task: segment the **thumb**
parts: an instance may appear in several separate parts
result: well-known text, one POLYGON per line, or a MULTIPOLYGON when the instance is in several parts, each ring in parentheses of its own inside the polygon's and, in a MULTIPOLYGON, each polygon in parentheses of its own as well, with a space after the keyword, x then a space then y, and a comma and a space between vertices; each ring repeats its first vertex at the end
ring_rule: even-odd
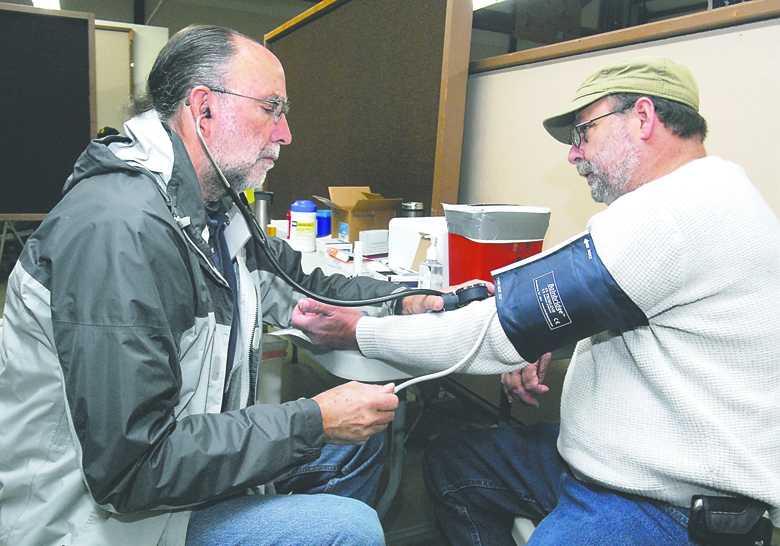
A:
POLYGON ((434 298, 432 304, 430 305, 430 309, 434 311, 441 311, 444 307, 444 300, 442 297, 438 296, 428 296, 434 298))
POLYGON ((376 386, 378 390, 382 393, 392 394, 395 388, 395 384, 393 383, 389 383, 391 384, 383 385, 378 385, 376 386))
POLYGON ((303 313, 319 313, 322 305, 321 303, 316 301, 309 298, 304 298, 298 301, 298 306, 299 310, 303 313))

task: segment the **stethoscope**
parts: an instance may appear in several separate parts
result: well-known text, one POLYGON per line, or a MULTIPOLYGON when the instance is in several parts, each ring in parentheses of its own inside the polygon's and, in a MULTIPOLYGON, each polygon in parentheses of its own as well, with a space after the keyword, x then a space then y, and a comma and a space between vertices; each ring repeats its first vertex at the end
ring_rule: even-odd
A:
MULTIPOLYGON (((331 298, 317 294, 305 288, 293 279, 289 275, 282 267, 278 261, 264 231, 260 226, 255 216, 249 209, 247 205, 229 183, 213 157, 203 137, 200 125, 202 119, 212 117, 208 108, 196 120, 196 132, 201 145, 208 159, 214 168, 233 202, 240 212, 247 224, 255 244, 261 248, 280 277, 290 286, 312 299, 330 305, 346 307, 354 307, 378 304, 414 295, 422 295, 445 296, 442 292, 430 289, 410 289, 378 297, 360 300, 342 300, 331 298)), ((447 306, 447 298, 445 298, 445 310, 449 307, 454 309, 461 305, 447 306)))
MULTIPOLYGON (((210 118, 210 112, 208 108, 196 119, 196 132, 202 147, 235 205, 239 210, 249 227, 251 236, 255 242, 264 252, 273 266, 286 283, 310 298, 326 304, 345 307, 354 307, 377 304, 402 298, 413 295, 432 295, 444 298, 444 311, 457 309, 475 301, 483 299, 489 296, 487 288, 484 284, 477 284, 461 288, 454 293, 445 293, 429 289, 409 289, 379 297, 361 300, 338 300, 316 294, 303 287, 288 275, 282 268, 272 250, 265 234, 254 215, 235 190, 229 183, 214 159, 201 133, 200 122, 205 117, 210 118)), ((475 353, 486 337, 490 324, 498 311, 494 309, 485 323, 472 349, 458 362, 445 370, 413 378, 395 387, 393 393, 395 394, 408 387, 419 382, 441 377, 456 372, 464 366, 475 353)))

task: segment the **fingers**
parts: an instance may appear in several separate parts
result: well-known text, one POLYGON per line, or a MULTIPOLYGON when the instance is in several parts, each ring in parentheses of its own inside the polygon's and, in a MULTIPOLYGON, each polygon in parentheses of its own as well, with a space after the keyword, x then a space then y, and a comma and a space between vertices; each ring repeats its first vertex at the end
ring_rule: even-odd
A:
POLYGON ((539 376, 539 369, 537 365, 530 365, 523 369, 527 371, 522 374, 522 387, 525 392, 536 394, 542 394, 550 390, 547 386, 542 384, 543 378, 539 376))
POLYGON ((519 401, 525 405, 533 407, 539 407, 539 401, 532 396, 526 391, 520 392, 513 392, 514 399, 519 401))
POLYGON ((515 389, 522 389, 522 377, 521 370, 517 370, 503 374, 501 379, 504 390, 508 392, 515 389))
POLYGON ((363 445, 375 434, 384 431, 389 427, 386 423, 382 425, 377 425, 365 428, 358 432, 356 432, 354 436, 348 439, 337 438, 333 438, 326 440, 326 443, 334 445, 363 445))
POLYGON ((536 372, 540 383, 544 381, 545 379, 549 363, 550 363, 552 354, 551 353, 547 353, 542 356, 538 362, 538 368, 536 372))
POLYGON ((292 316, 292 324, 298 329, 306 330, 306 326, 321 315, 328 313, 332 307, 308 298, 302 298, 293 309, 292 316))
POLYGON ((444 307, 444 301, 442 297, 436 296, 426 296, 424 302, 426 310, 437 311, 441 311, 444 307))
POLYGON ((319 315, 307 315, 304 311, 300 310, 300 306, 296 306, 293 310, 291 318, 291 324, 296 328, 305 332, 310 331, 312 323, 316 320, 319 315))
POLYGON ((318 314, 332 314, 336 307, 308 298, 302 298, 298 303, 296 307, 301 312, 305 314, 309 313, 318 314))
MULTIPOLYGON (((468 281, 454 287, 449 287, 454 289, 452 291, 457 289, 475 284, 485 284, 488 290, 489 294, 495 295, 495 287, 492 282, 480 279, 473 279, 468 281)), ((447 288, 445 291, 449 291, 447 288)))
POLYGON ((398 397, 392 393, 395 384, 381 385, 367 385, 355 382, 350 382, 320 394, 313 398, 320 406, 323 422, 323 435, 325 443, 342 444, 362 444, 372 435, 386 428, 395 416, 394 410, 398 407, 398 397))
POLYGON ((302 298, 293 310, 291 321, 292 325, 306 333, 312 342, 327 349, 336 349, 359 350, 356 335, 357 323, 363 316, 358 309, 332 306, 307 298, 302 298))
MULTIPOLYGON (((402 307, 404 315, 419 314, 429 311, 441 311, 444 307, 444 300, 438 296, 428 296, 419 295, 415 296, 408 296, 404 298, 402 307)), ((495 294, 495 287, 492 282, 476 279, 459 284, 443 288, 439 291, 446 293, 455 293, 458 289, 475 284, 485 284, 490 294, 495 294)))
POLYGON ((545 379, 549 363, 551 360, 551 353, 546 353, 537 362, 532 365, 526 366, 523 370, 523 383, 525 390, 533 393, 540 394, 547 392, 549 388, 542 384, 545 379))
MULTIPOLYGON (((372 385, 377 391, 375 398, 375 407, 376 411, 385 413, 392 412, 398 407, 398 395, 393 394, 394 384, 389 384, 384 386, 372 385)), ((391 416, 390 421, 394 418, 391 416)))
POLYGON ((402 307, 404 315, 421 314, 429 311, 440 311, 444 306, 444 300, 438 296, 432 296, 419 295, 415 296, 409 296, 404 298, 402 307))
POLYGON ((519 370, 502 374, 502 386, 510 402, 516 400, 526 405, 534 407, 539 407, 539 401, 533 396, 546 393, 550 388, 542 384, 543 377, 539 377, 539 370, 544 363, 544 369, 546 374, 546 367, 549 362, 549 355, 545 355, 536 363, 530 364, 519 370))

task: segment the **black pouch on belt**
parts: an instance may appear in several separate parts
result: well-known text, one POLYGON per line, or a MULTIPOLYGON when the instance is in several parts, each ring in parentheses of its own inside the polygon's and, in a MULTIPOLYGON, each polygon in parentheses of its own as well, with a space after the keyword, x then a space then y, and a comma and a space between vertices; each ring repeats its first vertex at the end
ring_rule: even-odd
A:
POLYGON ((742 497, 723 497, 695 495, 692 500, 688 529, 689 538, 695 543, 708 546, 771 546, 773 527, 769 519, 762 516, 770 506, 762 502, 742 497))

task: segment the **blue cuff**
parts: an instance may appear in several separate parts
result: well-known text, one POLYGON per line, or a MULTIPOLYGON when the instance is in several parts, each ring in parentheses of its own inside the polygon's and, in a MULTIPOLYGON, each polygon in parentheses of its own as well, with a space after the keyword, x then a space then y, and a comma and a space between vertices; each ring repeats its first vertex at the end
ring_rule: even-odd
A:
POLYGON ((492 272, 496 289, 496 304, 500 322, 508 338, 522 357, 529 362, 534 362, 546 353, 609 329, 624 329, 649 324, 646 315, 623 291, 600 260, 590 235, 586 233, 542 254, 492 272))

